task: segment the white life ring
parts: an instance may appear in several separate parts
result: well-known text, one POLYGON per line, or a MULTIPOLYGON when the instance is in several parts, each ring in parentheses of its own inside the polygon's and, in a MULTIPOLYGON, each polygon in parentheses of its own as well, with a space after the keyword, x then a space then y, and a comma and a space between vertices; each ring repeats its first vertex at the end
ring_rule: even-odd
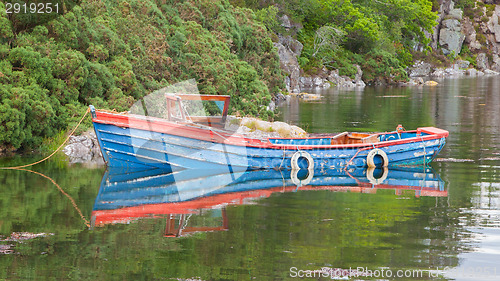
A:
POLYGON ((376 167, 375 163, 374 162, 374 158, 376 155, 380 155, 383 159, 383 163, 382 165, 383 167, 387 167, 389 163, 389 161, 387 155, 383 150, 376 148, 369 152, 367 156, 366 161, 368 167, 376 167))
POLYGON ((302 157, 306 158, 308 162, 308 166, 307 169, 309 170, 313 170, 314 168, 314 161, 312 157, 308 152, 304 151, 298 151, 294 153, 291 159, 291 166, 292 170, 299 170, 300 168, 298 164, 298 160, 301 156, 302 157))
POLYGON ((374 173, 375 168, 373 167, 369 167, 366 172, 366 176, 370 183, 376 185, 383 183, 386 179, 388 175, 388 169, 387 167, 383 167, 383 173, 381 177, 375 180, 374 173))
POLYGON ((294 184, 299 187, 302 186, 309 184, 312 179, 314 175, 314 171, 313 169, 309 169, 307 170, 308 172, 307 178, 302 180, 298 179, 298 171, 299 173, 300 169, 292 169, 291 172, 291 179, 294 184))

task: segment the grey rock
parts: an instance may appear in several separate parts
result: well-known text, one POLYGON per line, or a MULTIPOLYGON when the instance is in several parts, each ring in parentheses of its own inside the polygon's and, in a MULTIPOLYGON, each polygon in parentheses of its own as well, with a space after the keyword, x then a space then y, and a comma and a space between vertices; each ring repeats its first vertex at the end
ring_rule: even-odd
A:
POLYGON ((301 88, 312 88, 313 86, 313 79, 310 77, 300 77, 299 79, 299 83, 301 88))
POLYGON ((294 39, 289 35, 285 36, 279 35, 279 42, 273 45, 278 49, 278 53, 280 60, 280 64, 281 68, 287 75, 285 79, 285 83, 288 92, 292 92, 296 93, 300 92, 299 80, 300 74, 300 67, 297 60, 297 57, 300 56, 303 46, 300 42, 294 39))
POLYGON ((409 76, 412 77, 422 77, 429 76, 431 72, 431 68, 432 68, 431 64, 423 62, 424 61, 416 61, 413 65, 409 70, 409 76))
POLYGON ((498 26, 499 22, 498 21, 498 15, 496 9, 495 10, 493 14, 489 19, 490 20, 486 23, 487 31, 488 29, 491 33, 495 33, 494 28, 495 30, 495 26, 498 26))
POLYGON ((493 33, 495 34, 495 41, 498 43, 500 43, 500 25, 496 24, 498 25, 495 25, 493 29, 493 33))
POLYGON ((89 132, 85 132, 82 136, 71 136, 67 146, 63 148, 63 152, 68 156, 70 163, 93 163, 101 165, 104 164, 103 159, 95 133, 93 131, 89 132))
POLYGON ((479 53, 476 59, 477 67, 477 68, 481 70, 489 69, 489 64, 488 59, 485 53, 479 53))
POLYGON ((71 157, 77 158, 81 158, 86 160, 90 160, 91 156, 91 148, 87 146, 82 143, 71 143, 64 148, 63 151, 65 154, 71 157))
POLYGON ((462 69, 467 69, 469 67, 470 63, 469 61, 463 60, 458 60, 455 64, 457 68, 462 69))
POLYGON ((431 76, 438 77, 443 77, 445 76, 445 72, 444 69, 440 68, 437 68, 431 75, 431 76))
POLYGON ((338 88, 355 88, 359 89, 364 87, 366 86, 365 82, 361 79, 363 73, 359 65, 355 65, 357 69, 357 73, 354 80, 349 77, 345 76, 341 76, 338 74, 338 70, 332 70, 328 75, 326 79, 328 81, 334 84, 338 88))
POLYGON ((299 82, 301 89, 314 89, 321 88, 325 89, 330 87, 330 83, 326 82, 329 80, 325 79, 324 79, 320 76, 314 76, 310 77, 300 77, 299 82))
POLYGON ((357 71, 357 73, 355 75, 355 82, 357 83, 358 81, 362 81, 362 77, 363 73, 360 66, 356 64, 354 66, 356 67, 357 71))
POLYGON ((278 49, 278 53, 280 60, 280 66, 283 71, 288 74, 285 80, 286 87, 288 92, 300 92, 299 82, 300 72, 300 68, 298 63, 296 54, 287 47, 280 43, 274 43, 275 47, 278 49))
POLYGON ((495 71, 500 72, 500 57, 498 55, 494 55, 492 61, 493 59, 493 62, 491 66, 491 69, 495 71))
POLYGON ((280 18, 281 26, 285 27, 286 28, 291 28, 292 26, 290 21, 287 15, 285 14, 281 17, 280 18))
POLYGON ((278 93, 276 96, 276 103, 279 104, 286 101, 286 99, 285 95, 281 94, 283 93, 278 93))
POLYGON ((297 57, 301 55, 301 52, 303 48, 303 44, 293 38, 289 35, 286 36, 278 35, 278 42, 286 47, 291 51, 293 52, 293 54, 297 57))
POLYGON ((251 129, 245 126, 239 126, 237 130, 236 131, 237 134, 245 134, 250 132, 251 130, 251 129))
POLYGON ((500 73, 496 71, 488 69, 485 69, 484 72, 485 75, 499 75, 500 73))
POLYGON ((469 48, 472 49, 479 50, 483 47, 482 46, 477 40, 475 41, 474 41, 469 44, 469 48))
POLYGON ((267 107, 267 110, 272 111, 274 111, 276 107, 276 105, 274 101, 271 101, 267 107))
POLYGON ((324 82, 322 78, 318 77, 314 77, 313 80, 313 86, 316 87, 322 87, 324 82))
POLYGON ((290 86, 291 82, 290 76, 286 76, 285 79, 285 84, 287 92, 291 92, 290 86))
POLYGON ((328 75, 327 80, 331 82, 336 84, 339 77, 338 70, 336 69, 334 70, 332 70, 328 75))
POLYGON ((466 72, 467 75, 470 76, 476 76, 478 75, 478 71, 476 69, 470 68, 472 69, 467 69, 466 72))
POLYGON ((476 41, 476 32, 473 24, 469 18, 467 17, 466 17, 461 21, 462 25, 462 30, 464 33, 466 37, 465 38, 465 43, 469 44, 472 42, 476 41))
POLYGON ((448 14, 447 18, 454 19, 458 20, 458 21, 462 20, 463 11, 461 9, 457 8, 458 9, 451 9, 448 14))
POLYGON ((412 78, 410 79, 410 83, 419 85, 423 85, 424 83, 424 81, 422 77, 415 77, 417 78, 412 78))
POLYGON ((460 52, 463 43, 465 39, 465 35, 461 31, 461 24, 458 20, 454 19, 447 19, 442 22, 442 27, 439 34, 439 44, 442 46, 443 52, 446 55, 452 53, 458 55, 460 52))
POLYGON ((360 80, 358 81, 356 81, 355 85, 357 88, 361 88, 366 87, 366 83, 364 81, 360 80))

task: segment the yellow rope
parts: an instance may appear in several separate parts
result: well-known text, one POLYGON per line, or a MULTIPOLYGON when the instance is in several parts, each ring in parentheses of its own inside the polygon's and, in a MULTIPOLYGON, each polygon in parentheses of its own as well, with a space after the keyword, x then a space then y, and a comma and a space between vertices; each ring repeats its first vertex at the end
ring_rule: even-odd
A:
POLYGON ((72 204, 76 211, 77 211, 87 227, 90 227, 90 224, 81 211, 72 197, 68 194, 51 178, 41 173, 32 170, 24 169, 23 168, 35 165, 40 163, 48 159, 60 150, 69 139, 71 137, 90 111, 90 108, 86 110, 84 115, 62 144, 51 154, 43 159, 30 164, 23 165, 19 166, 7 167, 0 167, 0 169, 5 169, 25 171, 37 174, 45 178, 50 180, 59 190, 63 194, 70 200, 72 204))
POLYGON ((16 169, 23 168, 35 165, 40 163, 48 159, 58 152, 69 139, 73 134, 79 126, 90 111, 90 108, 88 108, 85 113, 84 115, 73 130, 71 132, 63 143, 51 154, 43 159, 33 163, 19 166, 9 167, 0 167, 0 171, 2 169, 16 169))

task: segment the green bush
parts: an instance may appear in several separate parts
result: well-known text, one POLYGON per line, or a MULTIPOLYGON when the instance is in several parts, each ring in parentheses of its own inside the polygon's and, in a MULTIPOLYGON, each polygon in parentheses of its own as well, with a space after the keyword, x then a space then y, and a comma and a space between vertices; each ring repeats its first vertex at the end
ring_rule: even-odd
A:
POLYGON ((82 1, 80 6, 71 5, 65 15, 45 21, 38 18, 5 17, 3 2, 0 6, 0 146, 13 149, 37 147, 44 138, 52 136, 73 126, 90 104, 103 108, 125 110, 138 99, 155 90, 183 80, 195 78, 199 84, 200 92, 204 94, 228 94, 232 96, 231 113, 273 118, 274 114, 266 109, 272 97, 271 93, 277 93, 284 88, 284 79, 279 66, 279 59, 267 29, 257 18, 263 21, 271 28, 278 28, 273 20, 276 10, 268 9, 268 13, 255 15, 253 11, 245 8, 232 7, 227 0, 197 0, 181 1, 139 0, 117 1, 102 0, 98 1, 82 1))
POLYGON ((400 62, 394 55, 388 52, 381 50, 374 50, 366 55, 364 58, 357 60, 363 70, 363 80, 369 83, 374 84, 393 84, 399 82, 403 82, 408 80, 407 74, 400 62))

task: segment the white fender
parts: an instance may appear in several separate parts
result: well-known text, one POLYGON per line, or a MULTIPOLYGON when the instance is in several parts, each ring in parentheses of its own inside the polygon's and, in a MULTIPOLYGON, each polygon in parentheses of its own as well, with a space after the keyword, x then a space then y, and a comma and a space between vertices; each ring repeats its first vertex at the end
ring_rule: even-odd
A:
POLYGON ((291 172, 291 179, 294 184, 299 187, 302 186, 309 184, 312 179, 314 175, 314 170, 312 169, 308 169, 308 175, 306 179, 302 180, 298 179, 298 177, 297 176, 300 169, 292 169, 291 172))
POLYGON ((376 155, 380 155, 383 159, 383 163, 382 165, 383 167, 387 167, 389 163, 389 161, 387 155, 383 150, 377 148, 370 151, 367 156, 366 161, 368 167, 376 167, 375 163, 374 162, 374 158, 376 155))
POLYGON ((298 151, 294 153, 291 159, 291 166, 292 170, 299 170, 300 168, 298 164, 298 160, 301 156, 302 157, 306 158, 308 162, 308 166, 307 169, 309 170, 313 170, 314 168, 314 161, 312 157, 308 152, 304 151, 298 151))
POLYGON ((377 179, 374 178, 374 172, 375 168, 373 167, 369 167, 366 172, 366 176, 370 183, 376 185, 383 183, 386 179, 388 175, 388 169, 387 167, 383 167, 383 173, 381 177, 377 179))

